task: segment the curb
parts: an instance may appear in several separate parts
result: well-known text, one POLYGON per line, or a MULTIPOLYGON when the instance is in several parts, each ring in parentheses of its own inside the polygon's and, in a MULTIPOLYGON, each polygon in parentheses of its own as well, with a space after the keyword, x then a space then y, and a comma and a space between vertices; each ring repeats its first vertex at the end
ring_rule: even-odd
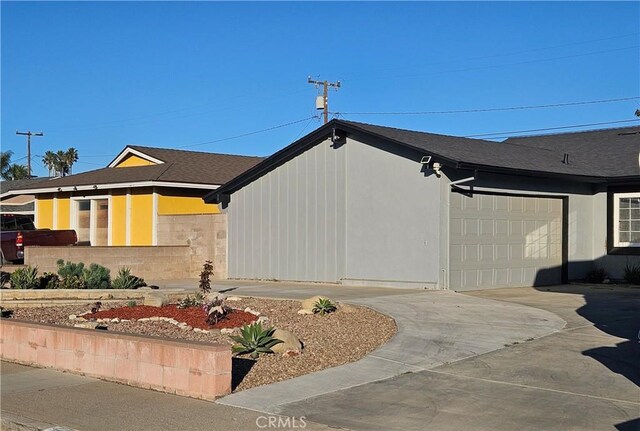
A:
POLYGON ((67 427, 54 425, 49 423, 42 422, 32 419, 7 413, 3 411, 1 414, 0 429, 2 431, 77 431, 67 427))

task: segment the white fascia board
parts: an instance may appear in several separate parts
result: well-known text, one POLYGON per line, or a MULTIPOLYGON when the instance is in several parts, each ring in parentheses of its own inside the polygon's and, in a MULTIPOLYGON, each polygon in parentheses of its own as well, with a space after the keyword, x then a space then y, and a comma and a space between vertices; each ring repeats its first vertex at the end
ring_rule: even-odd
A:
POLYGON ((124 183, 102 184, 90 185, 53 187, 34 189, 9 191, 2 195, 0 197, 22 194, 56 193, 59 192, 83 191, 100 190, 105 190, 125 188, 154 187, 171 187, 196 189, 215 190, 221 185, 192 183, 154 181, 142 181, 144 182, 124 183))
POLYGON ((127 147, 107 166, 110 168, 117 166, 123 159, 132 154, 142 158, 148 161, 158 164, 164 164, 165 162, 161 160, 148 155, 140 151, 127 147))

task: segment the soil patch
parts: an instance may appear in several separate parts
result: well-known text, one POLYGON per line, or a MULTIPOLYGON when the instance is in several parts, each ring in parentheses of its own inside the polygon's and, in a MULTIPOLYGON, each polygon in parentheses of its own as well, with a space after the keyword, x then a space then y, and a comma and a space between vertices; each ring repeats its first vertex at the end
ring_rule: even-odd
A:
POLYGON ((183 308, 179 308, 174 304, 159 307, 140 305, 107 309, 81 316, 87 319, 109 319, 118 318, 122 320, 136 320, 144 318, 159 317, 164 317, 171 318, 179 322, 183 322, 192 327, 208 330, 213 329, 234 328, 249 324, 257 320, 258 316, 251 313, 236 309, 232 309, 225 317, 225 318, 214 325, 207 325, 206 320, 207 315, 204 310, 199 306, 183 308))

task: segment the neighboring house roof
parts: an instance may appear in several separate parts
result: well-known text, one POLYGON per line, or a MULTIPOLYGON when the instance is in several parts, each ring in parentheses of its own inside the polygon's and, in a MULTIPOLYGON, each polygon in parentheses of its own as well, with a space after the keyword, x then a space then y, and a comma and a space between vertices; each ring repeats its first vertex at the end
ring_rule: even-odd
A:
POLYGON ((160 161, 162 163, 146 166, 118 167, 108 167, 63 177, 48 179, 36 184, 28 184, 12 189, 13 193, 37 189, 51 189, 77 187, 110 186, 125 186, 133 183, 155 185, 165 184, 169 185, 202 186, 202 188, 223 184, 260 162, 263 158, 255 157, 190 151, 166 149, 140 146, 128 146, 120 153, 119 157, 130 149, 137 153, 142 153, 160 161))
POLYGON ((46 181, 50 178, 30 178, 32 179, 27 179, 4 181, 0 181, 0 195, 1 195, 12 190, 23 188, 26 186, 32 186, 40 182, 46 181))
POLYGON ((35 206, 34 202, 30 202, 25 204, 0 204, 0 213, 6 214, 9 213, 9 214, 13 213, 17 214, 26 213, 33 213, 35 206))
POLYGON ((452 167, 535 176, 560 176, 581 181, 602 182, 610 180, 640 179, 639 155, 640 147, 640 134, 633 133, 638 127, 625 128, 625 133, 604 133, 598 137, 589 137, 588 142, 603 142, 599 147, 594 144, 584 147, 584 154, 574 156, 582 147, 570 145, 580 139, 558 139, 561 135, 549 135, 549 140, 538 140, 538 145, 524 145, 526 138, 521 138, 523 143, 510 141, 497 142, 414 131, 334 119, 315 131, 279 151, 231 181, 205 196, 205 202, 221 202, 223 196, 232 193, 306 150, 318 144, 331 135, 333 130, 343 131, 358 140, 378 140, 412 150, 418 154, 428 155, 452 167), (598 161, 604 157, 602 145, 611 138, 613 143, 606 148, 606 157, 611 158, 602 169, 598 161), (552 144, 554 137, 567 145, 556 147, 552 144), (566 152, 569 152, 569 164, 563 161, 566 152), (625 159, 623 168, 616 165, 625 159), (617 153, 612 157, 611 152, 617 153))

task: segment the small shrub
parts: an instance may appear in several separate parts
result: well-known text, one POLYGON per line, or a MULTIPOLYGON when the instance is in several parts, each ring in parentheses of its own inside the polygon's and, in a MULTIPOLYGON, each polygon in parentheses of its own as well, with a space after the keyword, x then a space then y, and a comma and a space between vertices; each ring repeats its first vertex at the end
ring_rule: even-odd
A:
POLYGON ((210 325, 214 325, 220 321, 224 319, 231 310, 231 307, 227 306, 223 295, 218 294, 213 298, 205 302, 203 306, 204 311, 207 315, 206 322, 210 325))
POLYGON ((137 306, 137 302, 135 300, 131 300, 127 302, 127 307, 133 307, 137 306))
POLYGON ((211 289, 210 278, 213 273, 213 267, 211 261, 207 260, 203 265, 203 270, 201 271, 199 285, 202 295, 204 296, 209 293, 211 289))
POLYGON ((256 359, 263 353, 272 353, 274 352, 270 349, 277 344, 282 343, 282 341, 274 338, 272 336, 275 330, 274 328, 263 329, 261 324, 257 322, 250 325, 244 325, 241 330, 241 336, 230 335, 230 338, 239 343, 232 347, 232 351, 237 355, 246 354, 250 354, 251 358, 256 359))
POLYGON ((91 314, 96 313, 101 309, 102 303, 99 301, 95 303, 94 304, 91 309, 91 314))
POLYGON ((85 289, 87 286, 84 276, 84 263, 78 263, 66 262, 61 259, 57 261, 58 273, 61 279, 59 284, 59 288, 68 289, 85 289))
POLYGON ((146 286, 144 279, 133 275, 131 275, 131 270, 127 267, 120 268, 117 276, 112 280, 111 287, 115 289, 135 289, 146 286))
POLYGON ((89 267, 84 269, 84 278, 88 289, 108 289, 111 287, 111 283, 110 270, 107 268, 98 264, 92 263, 89 267))
POLYGON ((337 309, 334 303, 333 303, 327 298, 320 298, 314 305, 312 310, 314 314, 318 314, 323 315, 334 312, 337 309))
POLYGON ((177 307, 182 309, 186 308, 199 306, 203 304, 203 299, 202 294, 198 293, 194 296, 192 296, 188 295, 187 297, 180 299, 177 305, 177 307))
POLYGON ((627 282, 631 284, 640 285, 640 264, 630 264, 627 262, 624 269, 624 277, 627 282))
POLYGON ((60 283, 60 279, 58 275, 54 273, 50 272, 46 272, 39 278, 39 289, 57 289, 60 283))
POLYGON ((37 268, 28 266, 27 267, 18 269, 11 274, 10 279, 11 287, 15 289, 37 289, 40 285, 40 281, 37 275, 37 268))
POLYGON ((609 276, 607 272, 604 268, 597 268, 592 270, 586 275, 585 280, 588 283, 597 283, 599 284, 604 282, 609 276))

